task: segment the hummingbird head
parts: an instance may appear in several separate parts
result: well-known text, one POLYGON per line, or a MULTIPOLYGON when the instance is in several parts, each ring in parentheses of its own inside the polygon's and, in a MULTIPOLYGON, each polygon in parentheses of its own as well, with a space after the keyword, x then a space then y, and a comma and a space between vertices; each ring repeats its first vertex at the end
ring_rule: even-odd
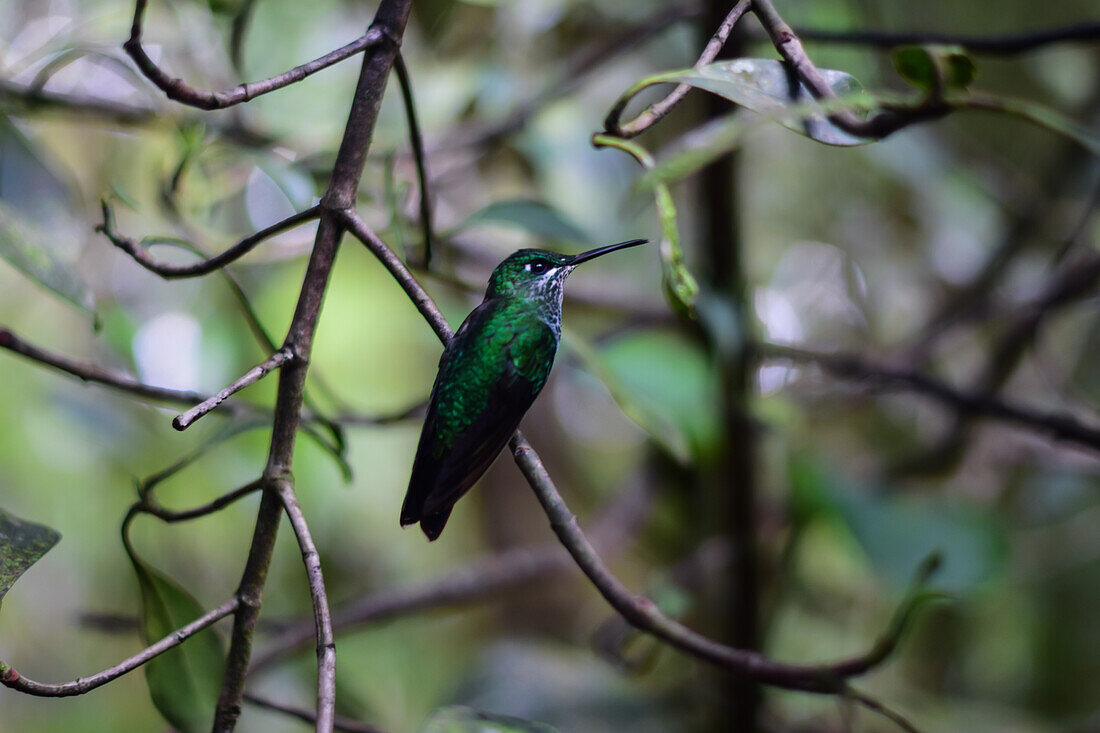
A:
POLYGON ((617 250, 644 244, 647 240, 637 239, 595 249, 576 255, 567 255, 539 249, 522 249, 510 255, 498 265, 490 277, 485 298, 504 297, 514 297, 554 301, 560 304, 564 279, 578 264, 617 250))

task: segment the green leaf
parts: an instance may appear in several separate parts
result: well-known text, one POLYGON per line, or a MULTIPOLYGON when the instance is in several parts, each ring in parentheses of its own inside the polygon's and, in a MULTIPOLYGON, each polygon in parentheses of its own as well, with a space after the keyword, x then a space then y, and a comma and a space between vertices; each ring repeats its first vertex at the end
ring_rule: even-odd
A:
POLYGON ((6 117, 0 113, 0 199, 29 219, 44 224, 56 222, 60 219, 67 223, 68 213, 75 203, 69 187, 53 169, 43 161, 43 156, 33 143, 6 117))
POLYGON ((58 256, 59 245, 68 243, 76 230, 71 213, 75 203, 66 183, 46 165, 32 143, 4 116, 0 114, 0 256, 18 270, 72 304, 94 316, 94 299, 78 274, 75 267, 58 256))
POLYGON ((60 533, 49 527, 21 520, 0 509, 0 601, 21 575, 51 549, 61 538, 60 533))
POLYGON ((550 725, 515 717, 488 713, 465 706, 451 706, 437 711, 427 723, 423 733, 558 733, 557 729, 550 725))
POLYGON ((695 458, 710 456, 717 449, 721 428, 716 372, 700 347, 670 331, 635 331, 608 343, 597 351, 599 367, 597 371, 626 415, 648 432, 675 457, 682 457, 684 444, 695 458))
MULTIPOLYGON (((208 628, 187 639, 184 643, 153 659, 143 667, 153 703, 166 721, 181 733, 205 733, 210 729, 222 679, 225 657, 220 640, 212 629, 208 628)), ((141 632, 145 643, 154 643, 203 615, 205 611, 187 591, 130 552, 130 556, 139 582, 142 603, 141 632)))
POLYGON ((649 86, 661 83, 683 83, 718 95, 756 113, 774 118, 781 124, 798 133, 825 144, 841 146, 863 145, 874 141, 848 134, 828 121, 823 114, 830 106, 849 105, 860 108, 870 104, 861 84, 846 72, 821 68, 820 73, 841 100, 830 103, 818 103, 782 61, 770 59, 741 58, 686 70, 661 73, 647 77, 630 88, 618 101, 613 109, 621 112, 632 97, 649 86))
POLYGON ((929 46, 910 46, 898 48, 893 55, 893 66, 905 80, 914 86, 925 91, 942 90, 963 90, 976 78, 977 68, 961 46, 952 46, 927 45, 929 46))
POLYGON ((570 332, 565 331, 565 345, 579 357, 580 362, 602 382, 625 415, 646 432, 663 448, 678 461, 687 464, 691 457, 687 434, 673 417, 655 405, 652 400, 645 399, 633 389, 626 386, 599 351, 570 332))
POLYGON ((636 184, 639 189, 649 189, 660 183, 669 183, 686 178, 739 146, 753 125, 744 115, 734 114, 713 121, 685 135, 676 146, 678 150, 662 160, 657 161, 653 169, 647 171, 636 184))
POLYGON ((1007 545, 1004 527, 989 513, 978 508, 941 498, 930 500, 920 497, 898 497, 872 488, 849 485, 812 460, 793 458, 789 470, 795 515, 805 521, 816 516, 831 516, 844 524, 864 551, 877 572, 894 587, 906 587, 914 571, 934 552, 942 558, 943 564, 936 577, 938 587, 954 592, 965 592, 1002 571, 1007 557, 1007 545))
POLYGON ((48 238, 45 232, 14 208, 0 199, 0 257, 21 272, 58 295, 64 300, 86 312, 94 315, 95 302, 90 292, 73 267, 54 256, 47 244, 48 238))
POLYGON ((521 228, 543 238, 585 244, 591 243, 591 238, 582 230, 562 213, 542 202, 531 200, 518 199, 493 203, 472 215, 456 227, 456 232, 476 225, 489 224, 497 224, 521 228))
POLYGON ((975 93, 958 101, 958 105, 970 108, 1004 112, 1025 119, 1073 140, 1088 150, 1092 155, 1100 157, 1100 131, 1086 126, 1044 105, 1028 100, 1000 97, 992 95, 975 93))

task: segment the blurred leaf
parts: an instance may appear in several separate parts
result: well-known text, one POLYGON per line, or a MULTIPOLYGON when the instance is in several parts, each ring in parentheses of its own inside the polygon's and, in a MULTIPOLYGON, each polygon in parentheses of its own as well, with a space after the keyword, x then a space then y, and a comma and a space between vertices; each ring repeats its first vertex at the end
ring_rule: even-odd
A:
MULTIPOLYGON (((143 667, 153 703, 164 718, 181 733, 204 733, 210 729, 222 679, 225 655, 216 633, 209 628, 194 635, 178 646, 153 659, 143 667)), ((142 603, 141 622, 142 637, 147 644, 153 643, 203 615, 205 611, 194 598, 176 583, 147 564, 131 552, 130 556, 139 582, 142 603)))
POLYGON ((600 353, 590 345, 567 331, 565 335, 567 345, 578 357, 582 364, 602 382, 625 415, 645 431, 663 448, 678 461, 687 464, 691 457, 687 436, 683 428, 668 415, 655 407, 652 401, 644 399, 633 390, 625 386, 600 353))
POLYGON ((713 121, 685 135, 680 142, 680 150, 657 162, 653 169, 647 171, 637 183, 637 188, 648 189, 659 183, 668 183, 686 178, 739 146, 752 125, 745 115, 733 114, 713 121))
POLYGON ((804 521, 816 516, 834 516, 845 525, 866 553, 876 571, 894 587, 905 587, 917 567, 935 552, 943 558, 942 570, 937 573, 937 587, 958 592, 968 590, 999 573, 1007 560, 1007 544, 1004 527, 993 514, 942 499, 935 501, 906 497, 895 497, 863 487, 851 486, 810 459, 793 458, 789 470, 795 514, 804 521))
POLYGON ((46 243, 47 235, 34 223, 4 201, 0 200, 0 256, 18 270, 45 287, 69 303, 94 316, 95 301, 92 295, 73 267, 55 257, 46 243))
POLYGON ((526 230, 540 237, 553 240, 561 240, 585 244, 591 243, 591 238, 560 212, 544 203, 538 201, 521 199, 493 203, 470 216, 454 229, 458 231, 480 224, 497 224, 513 226, 526 230))
POLYGON ((69 187, 43 160, 38 150, 6 117, 0 114, 0 198, 24 217, 44 225, 55 221, 60 217, 66 217, 73 202, 69 187))
POLYGON ((1073 140, 1084 147, 1094 156, 1100 156, 1100 131, 1086 126, 1044 105, 1028 100, 1001 97, 985 94, 976 94, 957 102, 961 106, 1005 112, 1023 118, 1073 140))
POLYGON ((627 416, 647 431, 662 430, 650 433, 675 456, 681 457, 681 445, 685 443, 695 457, 711 455, 716 448, 721 431, 720 419, 716 407, 718 403, 718 386, 715 372, 700 347, 669 331, 638 331, 616 339, 598 350, 599 374, 609 380, 608 388, 627 416))
MULTIPOLYGON (((646 77, 628 90, 616 103, 615 109, 622 109, 631 98, 646 87, 661 83, 684 83, 718 95, 759 114, 775 117, 781 124, 798 133, 825 144, 847 146, 868 144, 874 140, 852 136, 829 122, 821 113, 830 105, 817 102, 780 60, 743 58, 681 71, 667 72, 646 77)), ((869 100, 859 82, 849 74, 838 70, 820 69, 821 74, 840 99, 840 103, 859 107, 868 105, 869 100)))
POLYGON ((893 55, 893 63, 895 68, 904 79, 914 86, 925 91, 956 89, 964 89, 972 82, 976 75, 976 66, 961 46, 948 46, 930 45, 928 46, 910 46, 896 49, 893 55))
POLYGON ((425 726, 424 733, 557 733, 557 729, 549 725, 516 717, 493 714, 462 706, 452 706, 438 710, 425 726))
POLYGON ((21 520, 0 509, 0 601, 21 575, 53 547, 61 538, 60 533, 49 527, 21 520))

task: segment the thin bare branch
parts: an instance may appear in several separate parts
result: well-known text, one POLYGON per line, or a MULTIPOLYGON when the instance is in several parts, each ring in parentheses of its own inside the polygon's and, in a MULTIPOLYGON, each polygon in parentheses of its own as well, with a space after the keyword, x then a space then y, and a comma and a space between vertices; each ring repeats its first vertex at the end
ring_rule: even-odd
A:
MULTIPOLYGON (((534 450, 517 430, 510 444, 513 456, 546 512, 556 534, 573 558, 609 603, 632 624, 688 654, 765 684, 808 692, 835 694, 843 690, 844 680, 864 673, 885 661, 895 648, 904 624, 896 622, 868 653, 829 665, 806 666, 778 663, 758 653, 725 646, 691 630, 666 616, 647 598, 632 593, 611 573, 580 528, 576 518, 567 507, 534 450)), ((390 271, 409 295, 444 344, 449 342, 452 332, 436 305, 396 256, 353 212, 345 210, 342 215, 350 230, 356 233, 390 271)), ((909 609, 904 607, 901 617, 908 618, 909 609)))
POLYGON ((39 110, 68 112, 77 115, 82 119, 98 120, 125 127, 141 126, 155 123, 159 117, 153 108, 135 106, 89 96, 77 96, 53 92, 22 85, 5 80, 0 80, 0 105, 17 112, 26 112, 39 110))
POLYGON ((290 85, 382 42, 384 37, 380 29, 373 28, 352 42, 316 59, 264 80, 241 84, 229 90, 216 92, 198 90, 188 85, 181 79, 172 77, 157 65, 146 53, 141 41, 147 0, 137 0, 130 37, 122 46, 144 76, 162 91, 168 98, 186 105, 206 110, 224 109, 290 85))
MULTIPOLYGON (((335 212, 353 206, 386 84, 409 17, 412 0, 381 0, 370 30, 390 42, 377 45, 374 53, 365 54, 348 119, 327 190, 322 199, 322 215, 294 314, 284 343, 296 356, 281 371, 265 477, 273 480, 291 475, 295 440, 299 425, 310 356, 325 291, 344 229, 335 212)), ((283 507, 278 495, 267 490, 260 503, 253 538, 238 590, 241 605, 235 616, 222 686, 215 712, 214 733, 230 733, 238 720, 267 571, 270 565, 283 507)), ((140 15, 135 14, 135 31, 140 35, 140 15)))
POLYGON ((243 239, 216 255, 189 265, 175 265, 159 262, 138 242, 117 232, 115 226, 113 212, 105 199, 101 203, 103 218, 103 223, 97 226, 96 230, 103 233, 116 247, 125 252, 144 268, 166 279, 186 278, 204 275, 224 267, 248 253, 265 240, 305 222, 317 219, 320 215, 320 207, 316 205, 297 213, 243 239))
MULTIPOLYGON (((619 137, 630 138, 637 136, 662 119, 682 100, 691 89, 689 84, 679 84, 664 98, 648 107, 632 120, 624 124, 620 124, 619 119, 622 110, 616 108, 604 123, 607 131, 619 137)), ((728 39, 736 24, 752 5, 751 0, 740 0, 731 10, 720 25, 695 64, 696 68, 711 63, 716 58, 728 39)))
POLYGON ((318 665, 316 729, 319 733, 332 730, 335 713, 336 692, 335 687, 336 655, 332 621, 319 556, 304 516, 290 482, 284 478, 275 482, 274 489, 278 494, 292 526, 299 545, 306 570, 312 603, 316 630, 316 648, 318 665))
POLYGON ((988 394, 962 391, 926 374, 874 363, 857 356, 837 353, 828 353, 773 344, 759 344, 758 348, 765 359, 778 359, 801 363, 812 363, 838 377, 862 381, 873 387, 904 389, 927 395, 959 410, 1010 423, 1094 450, 1100 450, 1100 428, 1089 427, 1067 413, 1050 412, 1006 402, 988 394))
POLYGON ((264 483, 263 479, 257 479, 249 483, 219 497, 207 503, 185 510, 171 510, 162 507, 154 501, 151 495, 146 497, 138 506, 141 512, 154 516, 168 523, 173 523, 186 521, 209 515, 236 501, 261 489, 264 483))
POLYGON ((870 696, 849 688, 844 694, 844 697, 888 719, 907 733, 920 733, 919 729, 901 714, 870 696))
POLYGON ((759 653, 726 646, 704 636, 667 617, 645 596, 634 594, 612 574, 581 530, 576 518, 565 503, 538 456, 518 430, 510 444, 515 460, 543 507, 558 538, 607 602, 636 628, 651 634, 685 653, 761 683, 782 688, 814 693, 837 694, 843 690, 846 679, 863 674, 884 662, 894 651, 915 604, 910 600, 900 609, 887 633, 867 653, 831 664, 811 666, 779 663, 759 653))
POLYGON ((802 40, 831 44, 856 45, 873 48, 889 49, 904 45, 959 45, 971 52, 995 55, 1011 55, 1029 52, 1048 45, 1064 43, 1095 43, 1100 40, 1100 22, 1084 22, 1047 29, 1015 33, 982 35, 927 31, 923 31, 835 30, 800 27, 794 30, 802 40))
MULTIPOLYGON (((752 9, 778 52, 791 67, 815 99, 833 101, 839 98, 806 53, 799 38, 778 13, 770 0, 751 0, 752 9)), ((950 112, 953 108, 935 95, 930 95, 920 105, 913 107, 884 105, 881 110, 865 119, 846 109, 830 112, 825 115, 831 122, 850 134, 871 139, 883 138, 911 124, 941 117, 950 112)))
POLYGON ((354 211, 349 209, 340 212, 344 225, 357 238, 374 254, 395 279, 441 340, 446 344, 453 334, 446 320, 435 305, 431 297, 419 283, 400 259, 366 224, 354 211))
MULTIPOLYGON (((244 701, 257 706, 276 711, 292 716, 311 724, 316 724, 318 720, 317 714, 310 710, 246 692, 243 697, 244 701)), ((336 715, 333 720, 333 729, 350 733, 383 733, 382 729, 375 726, 336 715)))
POLYGON ((95 365, 42 349, 23 340, 7 328, 0 326, 0 348, 8 350, 33 361, 56 369, 83 381, 100 384, 143 399, 176 404, 191 405, 207 399, 206 395, 197 392, 164 388, 145 384, 129 375, 111 372, 95 365))
POLYGON ((424 241, 423 264, 425 268, 430 266, 433 249, 433 218, 424 144, 419 124, 412 90, 411 79, 402 55, 399 52, 395 59, 394 68, 399 82, 409 130, 410 142, 416 167, 419 185, 419 207, 424 241))
POLYGON ((286 346, 272 354, 269 358, 251 369, 238 379, 214 395, 187 411, 175 417, 172 421, 172 425, 176 430, 183 431, 196 421, 216 408, 233 394, 253 384, 294 357, 292 347, 286 346))
POLYGON ((159 655, 179 645, 192 636, 234 612, 238 606, 238 599, 234 598, 118 664, 97 674, 61 684, 49 684, 37 682, 24 677, 14 668, 0 661, 0 683, 7 687, 33 696, 48 697, 63 697, 85 694, 137 668, 159 655))

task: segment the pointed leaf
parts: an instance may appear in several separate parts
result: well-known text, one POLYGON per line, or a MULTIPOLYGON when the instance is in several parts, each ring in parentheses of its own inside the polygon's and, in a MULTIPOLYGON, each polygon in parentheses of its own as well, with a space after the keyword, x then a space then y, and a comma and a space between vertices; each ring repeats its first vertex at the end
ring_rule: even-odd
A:
POLYGON ((549 725, 516 717, 489 713, 462 706, 451 706, 440 710, 431 718, 424 729, 424 733, 557 733, 557 729, 549 725))
POLYGON ((626 387, 599 352, 591 346, 567 331, 565 335, 565 343, 578 357, 581 363, 601 381, 625 415, 646 432, 675 459, 685 464, 690 461, 690 449, 686 435, 680 425, 648 400, 643 399, 632 389, 626 387))
POLYGON ((48 236, 40 227, 4 201, 0 199, 0 257, 21 272, 58 295, 64 300, 93 315, 96 302, 73 266, 57 258, 47 244, 48 236))
MULTIPOLYGON (((152 701, 165 720, 182 733, 204 733, 211 728, 214 709, 220 688, 224 665, 224 653, 219 639, 213 630, 209 628, 187 639, 184 643, 155 658, 145 665, 144 670, 152 701)), ((145 643, 153 643, 203 615, 205 611, 191 595, 172 580, 131 554, 140 587, 142 604, 141 631, 145 643)))
POLYGON ((591 238, 565 215, 544 203, 538 201, 518 199, 509 201, 495 202, 475 213, 457 226, 455 230, 462 230, 479 224, 498 224, 522 228, 540 237, 553 240, 562 240, 576 243, 587 244, 591 242, 591 238))
POLYGON ((0 509, 0 600, 23 573, 36 562, 60 540, 61 534, 49 527, 21 520, 0 509))
POLYGON ((598 374, 606 375, 608 387, 626 415, 652 434, 675 458, 684 456, 683 445, 696 459, 710 455, 717 449, 720 426, 716 373, 699 347, 668 331, 637 331, 602 346, 597 353, 600 366, 598 374))
POLYGON ((965 591, 1000 572, 1006 561, 1006 541, 1003 527, 994 516, 963 504, 893 496, 880 490, 846 485, 841 478, 811 460, 795 458, 790 469, 792 492, 796 513, 805 518, 818 514, 831 515, 840 519, 863 549, 877 572, 895 587, 905 587, 915 569, 933 552, 942 557, 942 568, 936 576, 938 586, 951 591, 965 591))

